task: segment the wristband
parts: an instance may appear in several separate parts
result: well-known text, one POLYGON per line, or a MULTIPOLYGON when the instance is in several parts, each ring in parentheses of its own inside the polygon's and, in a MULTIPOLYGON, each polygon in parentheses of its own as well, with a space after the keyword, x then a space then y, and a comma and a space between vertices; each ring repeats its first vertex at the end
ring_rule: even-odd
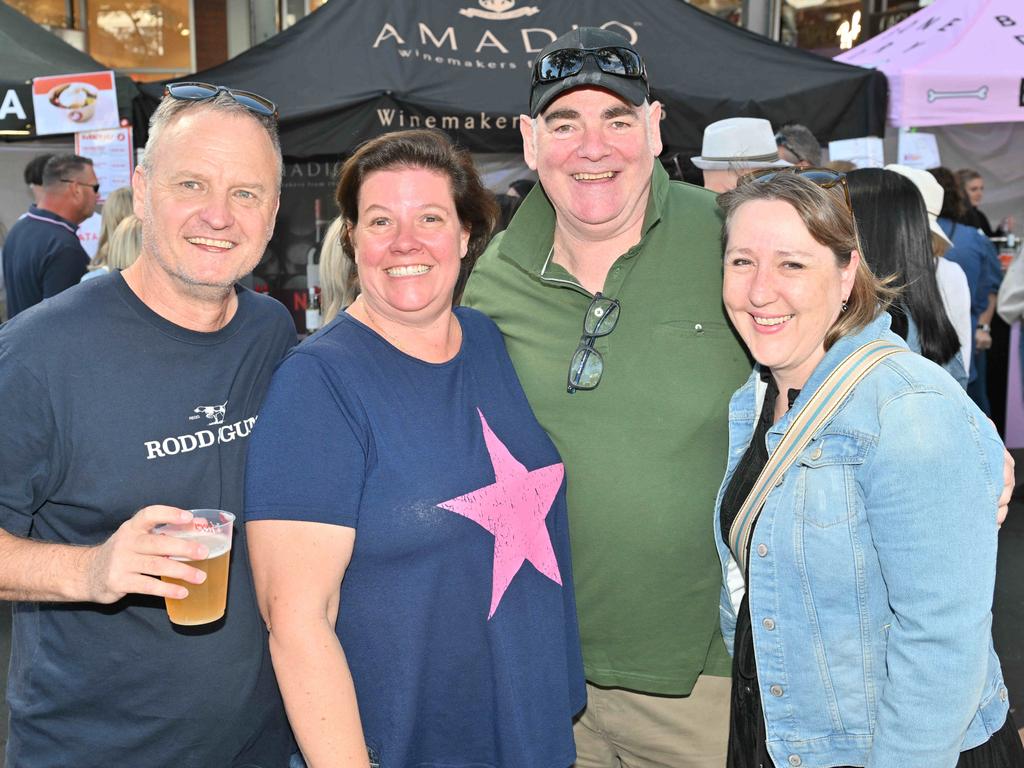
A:
POLYGON ((990 324, 986 323, 981 323, 977 326, 977 330, 983 331, 989 333, 991 330, 990 324))

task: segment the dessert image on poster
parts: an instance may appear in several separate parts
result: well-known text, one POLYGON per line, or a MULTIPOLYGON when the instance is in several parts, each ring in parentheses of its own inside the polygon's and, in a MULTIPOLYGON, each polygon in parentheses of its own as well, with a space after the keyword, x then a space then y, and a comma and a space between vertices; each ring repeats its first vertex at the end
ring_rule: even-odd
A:
POLYGON ((33 102, 36 120, 35 131, 37 135, 74 132, 118 127, 119 123, 113 72, 100 72, 41 77, 33 79, 33 102))

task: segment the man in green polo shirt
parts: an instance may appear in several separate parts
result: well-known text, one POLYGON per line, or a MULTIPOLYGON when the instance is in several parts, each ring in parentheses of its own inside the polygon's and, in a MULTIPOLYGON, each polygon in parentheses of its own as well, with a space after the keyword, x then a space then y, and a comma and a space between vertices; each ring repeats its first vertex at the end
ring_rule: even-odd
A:
POLYGON ((720 572, 712 530, 714 502, 727 459, 727 402, 751 367, 721 307, 720 222, 713 193, 670 180, 656 159, 661 150, 659 103, 649 103, 646 75, 640 56, 624 38, 605 30, 583 27, 559 38, 542 51, 534 69, 530 116, 521 116, 525 158, 541 179, 505 230, 486 250, 470 280, 463 302, 487 313, 498 323, 535 414, 556 443, 566 467, 574 572, 589 703, 576 724, 577 768, 632 766, 723 766, 729 719, 730 662, 719 631, 720 572))

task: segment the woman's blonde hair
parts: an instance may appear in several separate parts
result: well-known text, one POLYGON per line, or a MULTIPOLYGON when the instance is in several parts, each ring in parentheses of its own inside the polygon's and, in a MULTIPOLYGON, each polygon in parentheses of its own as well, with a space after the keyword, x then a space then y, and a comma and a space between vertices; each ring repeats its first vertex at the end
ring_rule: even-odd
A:
POLYGON ((326 324, 335 318, 340 311, 351 304, 359 293, 359 282, 355 263, 343 247, 342 236, 344 221, 340 216, 333 220, 326 232, 320 254, 319 272, 321 285, 322 324, 326 324))
POLYGON ((131 187, 122 187, 112 191, 104 203, 102 209, 100 231, 97 252, 91 263, 90 268, 96 268, 109 265, 108 251, 113 233, 122 220, 133 213, 133 196, 131 187))
POLYGON ((107 257, 107 265, 111 271, 122 270, 130 266, 138 257, 142 247, 142 221, 133 214, 126 217, 117 225, 111 237, 107 257))
POLYGON ((795 209, 813 239, 833 252, 838 267, 843 268, 849 265, 854 250, 861 254, 850 295, 824 340, 826 352, 840 338, 858 332, 885 310, 899 293, 889 286, 891 279, 879 279, 872 272, 863 256, 855 220, 842 182, 826 189, 796 172, 777 172, 768 177, 744 176, 736 188, 719 196, 718 202, 725 215, 722 237, 724 251, 733 217, 738 209, 746 203, 761 200, 776 200, 788 203, 795 209))

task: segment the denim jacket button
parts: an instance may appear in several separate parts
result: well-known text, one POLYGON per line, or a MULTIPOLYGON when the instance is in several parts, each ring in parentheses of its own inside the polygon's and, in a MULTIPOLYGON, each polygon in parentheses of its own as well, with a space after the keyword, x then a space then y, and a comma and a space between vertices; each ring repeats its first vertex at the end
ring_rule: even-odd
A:
POLYGON ((762 623, 764 628, 769 631, 774 630, 775 626, 775 621, 771 618, 765 618, 762 623))
POLYGON ((779 684, 775 684, 769 687, 770 694, 776 697, 781 697, 783 694, 783 689, 779 684))
POLYGON ((812 453, 810 458, 813 460, 817 460, 821 458, 822 450, 819 445, 812 453))
POLYGON ((1001 686, 999 693, 999 697, 1001 701, 1006 701, 1008 696, 1007 688, 1001 686))
POLYGON ((768 552, 768 546, 762 543, 757 545, 756 550, 758 556, 762 558, 766 556, 768 552))
POLYGON ((794 754, 788 757, 788 763, 795 768, 801 765, 802 761, 799 756, 794 754))

